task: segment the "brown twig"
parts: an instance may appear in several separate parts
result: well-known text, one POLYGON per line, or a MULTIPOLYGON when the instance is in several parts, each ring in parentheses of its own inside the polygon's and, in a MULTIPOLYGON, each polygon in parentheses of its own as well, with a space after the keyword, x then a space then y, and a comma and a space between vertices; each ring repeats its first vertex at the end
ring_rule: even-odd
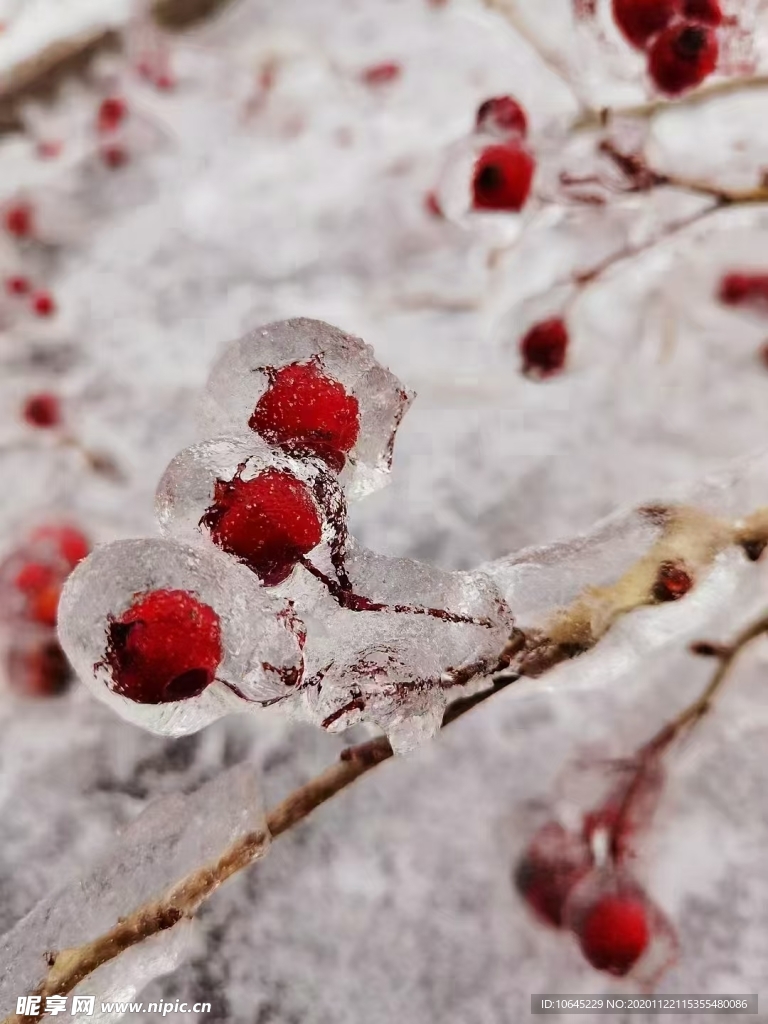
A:
MULTIPOLYGON (((270 836, 276 838, 310 815, 313 811, 375 767, 393 756, 392 746, 384 736, 341 752, 340 760, 321 774, 296 790, 266 815, 266 830, 249 833, 230 846, 217 861, 196 870, 180 881, 161 897, 138 908, 101 936, 83 945, 54 953, 48 974, 30 995, 41 997, 43 1007, 47 997, 67 994, 99 967, 113 960, 128 949, 186 919, 192 918, 200 906, 230 877, 250 865, 262 855, 270 836)), ((515 681, 519 676, 510 674, 496 678, 491 687, 475 695, 454 701, 445 712, 443 726, 448 725, 515 681)), ((9 1015, 1 1024, 20 1024, 41 1019, 45 1012, 42 1008, 37 1015, 9 1015)), ((503 669, 520 641, 520 634, 515 634, 499 661, 503 669)))

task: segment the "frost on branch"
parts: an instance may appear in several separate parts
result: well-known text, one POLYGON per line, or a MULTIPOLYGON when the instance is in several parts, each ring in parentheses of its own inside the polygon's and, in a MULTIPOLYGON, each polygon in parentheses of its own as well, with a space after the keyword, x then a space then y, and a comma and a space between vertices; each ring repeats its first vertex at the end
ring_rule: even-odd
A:
MULTIPOLYGON (((148 902, 172 894, 171 904, 179 909, 169 912, 169 924, 175 924, 188 909, 186 892, 175 884, 194 870, 214 861, 224 848, 248 835, 259 836, 265 854, 269 844, 260 792, 251 767, 241 766, 225 772, 190 795, 174 794, 151 803, 119 837, 112 848, 84 868, 81 875, 44 898, 2 938, 0 957, 4 969, 0 981, 0 1012, 13 1013, 19 993, 33 990, 47 970, 45 953, 63 965, 69 950, 114 927, 115 922, 148 902)), ((193 924, 182 923, 126 952, 88 977, 74 993, 95 994, 97 1005, 100 999, 127 999, 155 977, 173 970, 190 948, 193 924)))
POLYGON ((323 459, 340 475, 350 498, 358 498, 384 485, 391 464, 395 433, 412 397, 394 376, 374 359, 371 348, 361 340, 319 321, 299 317, 260 328, 227 346, 210 375, 203 407, 203 419, 209 433, 242 435, 251 431, 286 452, 323 459))
POLYGON ((70 577, 63 591, 59 614, 60 641, 77 672, 97 697, 110 704, 124 717, 155 732, 179 736, 197 730, 225 714, 281 696, 301 678, 300 645, 287 617, 287 606, 260 587, 257 578, 237 562, 214 551, 205 551, 160 540, 124 540, 98 547, 70 577))

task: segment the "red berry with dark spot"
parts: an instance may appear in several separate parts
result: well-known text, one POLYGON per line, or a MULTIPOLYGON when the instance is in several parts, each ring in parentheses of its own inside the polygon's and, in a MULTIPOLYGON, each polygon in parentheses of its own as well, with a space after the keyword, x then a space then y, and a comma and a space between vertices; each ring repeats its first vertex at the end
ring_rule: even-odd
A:
POLYGON ((114 691, 138 703, 158 704, 188 699, 199 695, 213 682, 223 655, 220 622, 214 610, 185 590, 157 590, 139 596, 132 606, 118 618, 111 620, 108 627, 105 662, 111 670, 114 691))
POLYGON ((653 590, 654 600, 662 602, 676 601, 686 595, 693 586, 693 578, 682 564, 670 561, 665 561, 659 567, 653 590))
POLYGON ((600 897, 585 914, 580 922, 577 934, 583 954, 592 966, 617 976, 626 975, 640 958, 648 946, 650 933, 646 907, 638 896, 615 894, 600 897))
POLYGON ((503 96, 489 99, 483 102, 478 109, 476 117, 476 128, 480 131, 489 131, 507 134, 514 134, 524 137, 527 133, 528 127, 527 116, 522 106, 512 96, 503 96))
POLYGON ((265 586, 274 586, 288 578, 300 558, 318 545, 322 538, 322 520, 309 488, 289 472, 269 468, 250 480, 244 480, 238 475, 230 481, 218 480, 215 485, 214 502, 201 519, 201 524, 208 527, 213 542, 223 550, 239 559, 260 577, 265 586))
POLYGON ((125 100, 120 97, 108 97, 103 100, 99 107, 97 115, 97 130, 101 133, 109 133, 118 129, 128 115, 128 109, 125 100))
POLYGON ((32 308, 35 314, 40 317, 45 318, 52 316, 56 311, 56 306, 53 298, 49 292, 44 291, 36 292, 32 299, 32 308))
POLYGON ((483 150, 475 163, 472 180, 472 193, 473 207, 478 210, 520 212, 529 197, 535 168, 535 161, 526 148, 519 143, 510 142, 504 144, 492 145, 483 150))
POLYGON ((5 211, 4 222, 7 232, 17 238, 22 239, 29 238, 34 232, 34 212, 31 203, 21 201, 10 205, 5 211))
POLYGON ((29 293, 31 286, 29 279, 20 275, 16 275, 6 279, 6 291, 10 294, 16 296, 23 296, 29 293))
POLYGON ((6 655, 6 669, 11 688, 23 696, 39 698, 57 696, 65 691, 72 680, 72 672, 62 649, 55 640, 39 641, 33 644, 21 640, 11 643, 6 655))
POLYGON ((656 86, 663 92, 670 95, 677 95, 700 84, 716 70, 719 54, 717 35, 712 26, 691 22, 683 22, 671 26, 656 37, 649 50, 649 72, 656 86))
POLYGON ((57 396, 46 392, 30 395, 24 403, 23 412, 23 417, 28 424, 37 428, 48 429, 58 426, 62 420, 60 403, 57 396))
POLYGON ((592 866, 592 858, 587 845, 580 836, 569 833, 558 822, 549 822, 538 831, 517 864, 514 874, 515 887, 530 908, 542 922, 559 928, 563 923, 565 904, 574 886, 588 873, 592 866))
POLYGON ((249 420, 249 426, 271 444, 299 454, 319 457, 337 472, 343 468, 347 454, 357 442, 360 426, 359 404, 356 398, 348 393, 341 383, 323 373, 313 362, 290 364, 270 373, 269 386, 258 402, 249 420))
POLYGON ((525 334, 520 343, 520 351, 522 358, 522 369, 524 374, 542 378, 546 378, 558 373, 564 368, 569 342, 568 329, 562 318, 551 318, 535 325, 525 334))
POLYGON ((361 80, 367 85, 372 86, 376 86, 389 83, 400 77, 402 70, 400 64, 393 62, 382 62, 364 69, 361 75, 361 80))
POLYGON ((763 308, 768 312, 768 273, 737 271, 725 274, 719 283, 718 298, 723 304, 734 306, 749 306, 757 309, 763 308))
POLYGON ((613 16, 618 27, 630 43, 636 48, 644 49, 652 37, 668 27, 677 13, 679 0, 613 0, 613 16))

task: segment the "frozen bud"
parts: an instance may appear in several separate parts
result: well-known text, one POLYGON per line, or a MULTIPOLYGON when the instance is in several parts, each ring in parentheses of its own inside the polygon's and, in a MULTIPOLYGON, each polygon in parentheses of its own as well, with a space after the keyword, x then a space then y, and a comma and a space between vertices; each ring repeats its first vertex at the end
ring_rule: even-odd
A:
POLYGON ((138 539, 100 546, 78 566, 65 585, 60 605, 59 632, 63 648, 81 678, 98 697, 112 706, 124 717, 155 732, 176 735, 196 731, 226 713, 290 697, 301 680, 302 656, 294 620, 285 604, 271 597, 248 570, 215 550, 207 551, 160 540, 138 539))
POLYGON ((390 468, 396 431, 412 397, 397 379, 375 360, 371 348, 362 341, 320 321, 301 318, 269 324, 228 345, 210 375, 203 414, 210 433, 244 435, 250 430, 288 454, 322 459, 333 472, 341 472, 345 488, 355 498, 383 485, 390 468))
POLYGON ((589 846, 580 834, 568 832, 559 822, 549 822, 538 831, 518 861, 514 871, 514 884, 521 897, 540 920, 555 927, 562 927, 566 902, 573 888, 594 866, 589 846))
POLYGON ((192 543, 206 537, 223 551, 234 556, 254 572, 267 587, 286 581, 300 560, 324 541, 344 548, 346 506, 335 476, 318 460, 299 460, 247 438, 218 438, 183 450, 169 465, 158 486, 156 512, 162 531, 192 543))

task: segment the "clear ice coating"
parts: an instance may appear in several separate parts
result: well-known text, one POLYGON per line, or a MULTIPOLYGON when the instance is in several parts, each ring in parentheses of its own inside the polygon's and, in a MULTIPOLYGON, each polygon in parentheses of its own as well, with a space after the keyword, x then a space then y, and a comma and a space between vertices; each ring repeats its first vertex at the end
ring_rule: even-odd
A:
POLYGON ((59 612, 59 638, 69 659, 90 690, 128 720, 160 734, 179 735, 194 732, 227 713, 282 698, 301 680, 302 656, 295 622, 286 604, 261 587, 253 573, 223 554, 159 539, 123 540, 97 547, 69 578, 63 592, 59 612), (184 622, 176 633, 169 619, 179 609, 208 632, 200 638, 184 622), (166 691, 152 691, 154 672, 163 688, 170 676, 184 699, 169 699, 166 691))
MULTIPOLYGON (((177 793, 155 800, 118 836, 112 848, 84 868, 81 874, 43 899, 0 940, 0 962, 4 967, 0 980, 0 1012, 4 1016, 15 1011, 17 996, 34 989, 46 972, 43 950, 57 951, 78 946, 111 929, 119 918, 129 914, 146 902, 161 897, 189 873, 214 861, 225 848, 248 835, 261 835, 264 854, 270 846, 261 793, 253 767, 241 765, 224 772, 189 795, 177 793)), ((100 999, 132 998, 119 992, 135 993, 138 979, 145 983, 173 969, 190 945, 187 925, 177 935, 178 925, 151 942, 128 951, 84 982, 75 992, 96 995, 97 1009, 100 999)))
POLYGON ((252 430, 292 451, 316 453, 322 444, 331 452, 330 463, 341 470, 341 480, 350 499, 358 498, 383 486, 391 465, 396 432, 413 396, 392 373, 378 363, 367 343, 323 322, 303 317, 269 324, 226 346, 210 374, 202 409, 202 420, 209 435, 243 435, 252 430))

